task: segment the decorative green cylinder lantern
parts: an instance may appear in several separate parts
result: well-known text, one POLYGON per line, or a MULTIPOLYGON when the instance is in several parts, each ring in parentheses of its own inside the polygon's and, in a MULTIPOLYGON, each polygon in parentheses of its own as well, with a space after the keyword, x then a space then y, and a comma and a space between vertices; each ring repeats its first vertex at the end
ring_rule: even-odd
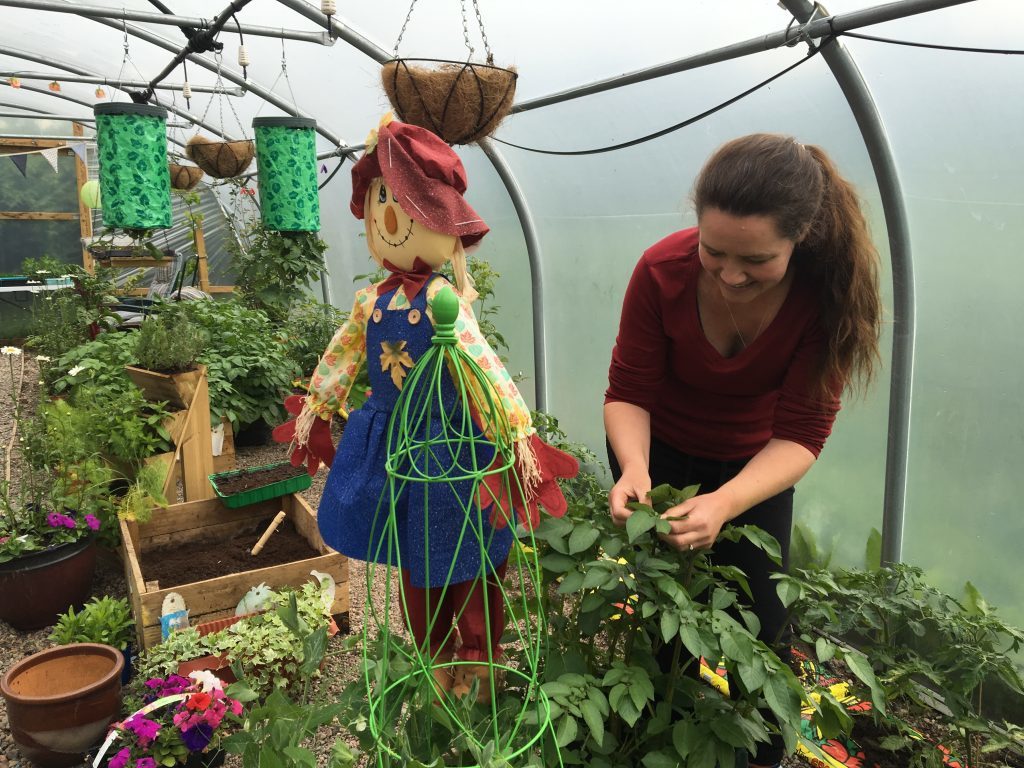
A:
POLYGON ((172 211, 166 149, 166 109, 157 106, 129 103, 102 103, 94 107, 99 155, 100 187, 104 226, 126 229, 150 229, 171 227, 172 211))
POLYGON ((253 120, 258 167, 258 181, 262 222, 267 229, 284 232, 295 231, 319 231, 320 225, 319 196, 315 139, 315 120, 310 118, 284 117, 258 117, 253 120))

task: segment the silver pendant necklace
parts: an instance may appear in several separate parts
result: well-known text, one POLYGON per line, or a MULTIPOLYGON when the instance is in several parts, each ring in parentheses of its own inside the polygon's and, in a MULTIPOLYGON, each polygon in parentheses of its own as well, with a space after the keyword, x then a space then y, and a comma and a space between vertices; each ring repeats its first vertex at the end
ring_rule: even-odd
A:
MULTIPOLYGON (((749 345, 739 328, 728 301, 719 288, 719 293, 726 308, 735 331, 741 342, 743 349, 746 349, 749 345)), ((750 343, 753 343, 760 334, 763 329, 772 309, 770 305, 768 309, 764 314, 758 327, 750 343)))

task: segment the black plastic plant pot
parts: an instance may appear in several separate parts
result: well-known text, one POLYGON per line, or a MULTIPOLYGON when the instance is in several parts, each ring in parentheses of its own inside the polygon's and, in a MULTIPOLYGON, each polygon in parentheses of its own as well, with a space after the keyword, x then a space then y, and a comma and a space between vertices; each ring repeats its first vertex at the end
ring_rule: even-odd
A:
POLYGON ((100 187, 104 227, 143 230, 171 227, 172 211, 166 149, 166 125, 167 111, 161 107, 144 104, 120 103, 105 103, 94 106, 99 157, 100 187))
POLYGON ((284 232, 301 232, 320 231, 320 217, 315 134, 316 121, 310 118, 284 117, 258 117, 253 120, 258 166, 258 182, 262 222, 267 229, 284 232))

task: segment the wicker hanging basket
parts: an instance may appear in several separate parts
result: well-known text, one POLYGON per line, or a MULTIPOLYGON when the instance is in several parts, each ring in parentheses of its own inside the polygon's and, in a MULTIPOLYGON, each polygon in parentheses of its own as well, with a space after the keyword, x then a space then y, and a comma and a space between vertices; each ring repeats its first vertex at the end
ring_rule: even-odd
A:
POLYGON ((407 59, 399 58, 385 63, 382 70, 382 83, 389 100, 400 120, 432 131, 450 144, 468 144, 489 136, 511 110, 517 76, 516 71, 486 64, 430 59, 407 59))
POLYGON ((171 162, 168 166, 172 189, 183 191, 187 191, 193 189, 199 182, 203 175, 203 170, 197 166, 187 165, 183 165, 171 162))
POLYGON ((221 141, 216 142, 199 135, 192 137, 186 146, 186 155, 207 174, 215 178, 232 178, 245 172, 253 160, 255 150, 252 140, 221 141))

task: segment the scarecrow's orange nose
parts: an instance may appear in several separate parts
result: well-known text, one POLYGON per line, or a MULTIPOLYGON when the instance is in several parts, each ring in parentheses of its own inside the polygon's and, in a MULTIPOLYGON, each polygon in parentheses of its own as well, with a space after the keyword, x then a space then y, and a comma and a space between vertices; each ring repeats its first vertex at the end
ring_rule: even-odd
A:
POLYGON ((397 217, 392 206, 388 205, 385 210, 384 221, 386 230, 390 235, 394 235, 398 229, 397 217))

